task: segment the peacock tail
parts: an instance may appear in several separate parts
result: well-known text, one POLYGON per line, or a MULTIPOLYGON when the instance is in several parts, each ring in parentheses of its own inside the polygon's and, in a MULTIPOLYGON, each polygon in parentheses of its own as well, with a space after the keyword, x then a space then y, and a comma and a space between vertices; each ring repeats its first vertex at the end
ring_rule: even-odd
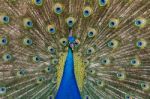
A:
POLYGON ((0 99, 80 99, 80 98, 85 99, 150 99, 150 24, 150 0, 0 0, 0 99), (66 72, 68 72, 69 67, 72 71, 66 76, 66 72), (73 75, 69 81, 66 77, 70 77, 70 75, 73 75), (70 97, 74 95, 74 98, 70 97))

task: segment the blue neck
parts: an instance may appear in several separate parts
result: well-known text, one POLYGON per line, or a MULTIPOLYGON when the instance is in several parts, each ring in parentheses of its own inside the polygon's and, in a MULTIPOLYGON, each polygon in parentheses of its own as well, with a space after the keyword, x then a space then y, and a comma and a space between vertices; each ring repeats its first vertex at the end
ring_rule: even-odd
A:
POLYGON ((81 99, 80 93, 76 80, 74 72, 74 63, 73 52, 71 48, 69 46, 68 53, 65 64, 64 69, 63 76, 61 81, 60 86, 57 93, 56 98, 57 99, 81 99))

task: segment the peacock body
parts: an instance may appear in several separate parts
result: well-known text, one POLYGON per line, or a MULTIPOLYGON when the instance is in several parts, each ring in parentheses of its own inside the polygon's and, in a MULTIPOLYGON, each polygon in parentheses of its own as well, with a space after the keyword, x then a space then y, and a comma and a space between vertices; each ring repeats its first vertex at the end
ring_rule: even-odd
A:
POLYGON ((0 99, 150 99, 150 24, 150 0, 0 0, 0 99))

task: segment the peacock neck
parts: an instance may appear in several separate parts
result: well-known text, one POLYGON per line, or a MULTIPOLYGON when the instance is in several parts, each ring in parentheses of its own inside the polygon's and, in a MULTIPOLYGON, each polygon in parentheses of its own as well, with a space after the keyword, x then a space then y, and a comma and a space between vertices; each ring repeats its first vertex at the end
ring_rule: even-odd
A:
POLYGON ((69 46, 68 50, 68 54, 66 58, 64 69, 63 75, 58 91, 56 97, 56 99, 81 99, 80 93, 76 80, 74 72, 74 63, 73 52, 71 48, 69 46))

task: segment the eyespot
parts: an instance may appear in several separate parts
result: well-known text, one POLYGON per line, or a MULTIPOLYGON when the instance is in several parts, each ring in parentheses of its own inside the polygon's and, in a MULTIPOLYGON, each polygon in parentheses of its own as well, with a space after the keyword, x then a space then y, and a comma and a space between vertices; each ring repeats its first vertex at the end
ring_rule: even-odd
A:
POLYGON ((32 0, 32 3, 37 6, 42 6, 44 1, 45 0, 32 0))
POLYGON ((147 45, 147 44, 146 40, 142 39, 138 40, 137 39, 136 46, 137 48, 144 49, 147 45))
POLYGON ((90 48, 87 48, 86 53, 88 55, 90 55, 94 53, 95 51, 96 50, 92 47, 88 47, 90 48))
POLYGON ((137 67, 140 66, 141 63, 139 59, 135 58, 134 58, 130 60, 130 64, 133 66, 137 67))
POLYGON ((89 69, 89 73, 93 75, 97 72, 93 69, 89 69))
POLYGON ((101 64, 104 65, 110 65, 111 61, 109 58, 102 58, 101 60, 101 64))
POLYGON ((82 56, 82 53, 80 52, 79 51, 76 55, 80 57, 82 56))
POLYGON ((118 72, 117 74, 117 78, 120 80, 124 80, 126 76, 125 77, 125 73, 121 72, 118 72))
POLYGON ((109 1, 110 0, 99 0, 99 5, 102 6, 102 7, 107 5, 109 1))
POLYGON ((73 27, 73 26, 75 23, 75 19, 72 17, 70 17, 66 19, 66 22, 69 27, 73 27))
POLYGON ((141 88, 145 91, 149 90, 150 88, 149 84, 150 83, 145 82, 141 83, 141 88))
POLYGON ((52 59, 52 61, 51 61, 53 65, 57 65, 58 63, 58 59, 52 59))
POLYGON ((67 46, 68 42, 69 41, 65 38, 64 38, 60 39, 60 41, 61 45, 66 46, 67 46))
POLYGON ((145 27, 146 23, 146 19, 142 18, 138 18, 134 20, 134 25, 137 27, 141 28, 145 27))
POLYGON ((36 78, 36 82, 39 84, 43 83, 45 81, 45 77, 41 76, 36 78))
POLYGON ((13 60, 12 59, 12 55, 8 53, 6 53, 3 55, 3 59, 5 62, 13 60))
POLYGON ((3 46, 8 44, 8 38, 6 37, 0 37, 0 45, 2 45, 3 46))
POLYGON ((60 4, 58 3, 54 5, 53 9, 56 14, 60 15, 63 11, 63 6, 60 4))
POLYGON ((54 25, 48 25, 47 30, 49 33, 54 34, 56 33, 56 29, 54 25))
POLYGON ((89 29, 87 34, 89 38, 91 38, 95 36, 96 34, 97 33, 95 29, 91 28, 89 29))
POLYGON ((22 69, 20 69, 17 73, 18 76, 24 76, 26 74, 26 70, 22 69))
POLYGON ((84 60, 83 62, 85 66, 88 66, 90 64, 89 60, 84 60))
POLYGON ((59 52, 59 57, 64 56, 64 53, 63 52, 59 52))
POLYGON ((0 95, 7 93, 6 92, 6 87, 0 87, 0 95))
POLYGON ((86 95, 85 94, 84 99, 90 99, 92 98, 88 95, 86 95))
POLYGON ((86 7, 83 9, 83 13, 84 17, 89 17, 92 13, 93 11, 91 7, 86 7))
POLYGON ((119 24, 119 20, 117 19, 110 19, 109 24, 109 28, 117 28, 119 24))
POLYGON ((51 72, 51 67, 49 66, 45 68, 45 72, 47 72, 47 73, 51 72))
POLYGON ((125 99, 133 99, 133 97, 129 95, 125 95, 125 99))
POLYGON ((118 47, 119 43, 117 40, 113 39, 109 41, 107 45, 108 45, 109 48, 113 48, 114 49, 118 47))
POLYGON ((54 99, 54 96, 52 95, 50 95, 48 99, 54 99))
POLYGON ((105 81, 100 80, 96 81, 96 84, 100 87, 104 87, 105 83, 103 82, 105 81))
POLYGON ((54 54, 56 51, 56 49, 51 46, 48 46, 48 52, 51 52, 49 53, 54 54))
POLYGON ((27 37, 23 39, 23 44, 27 46, 31 46, 33 43, 32 39, 27 37))
POLYGON ((6 15, 1 15, 0 18, 0 23, 3 24, 8 24, 10 21, 10 17, 6 15))
POLYGON ((33 27, 33 23, 31 19, 27 18, 26 18, 22 20, 24 21, 23 22, 24 28, 29 29, 33 27))
POLYGON ((34 55, 32 59, 33 61, 34 62, 38 63, 42 60, 41 59, 37 54, 35 57, 34 55))

